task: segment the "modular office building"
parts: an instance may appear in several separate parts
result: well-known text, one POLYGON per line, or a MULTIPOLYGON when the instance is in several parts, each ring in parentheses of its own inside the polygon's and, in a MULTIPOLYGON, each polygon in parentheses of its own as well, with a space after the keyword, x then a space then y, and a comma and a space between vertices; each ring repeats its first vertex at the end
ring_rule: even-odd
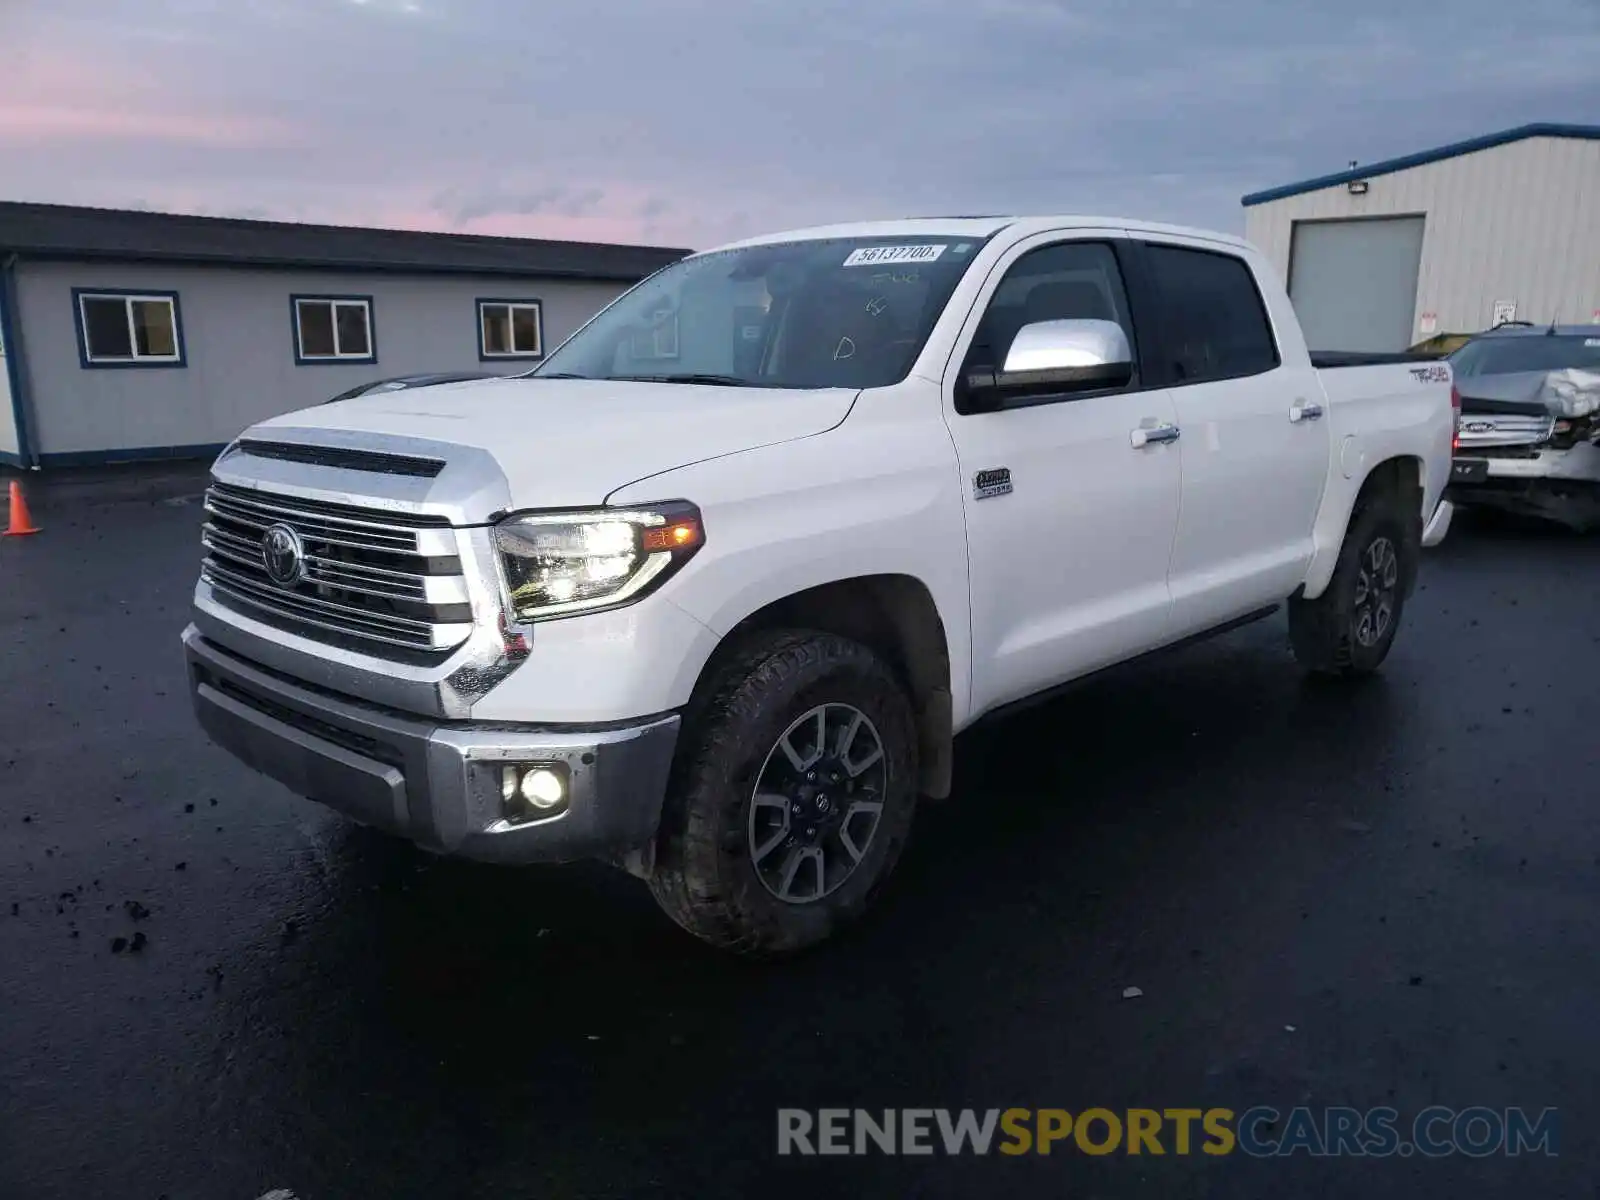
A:
POLYGON ((295 224, 19 203, 0 203, 0 463, 41 466, 213 454, 250 423, 320 402, 363 382, 414 373, 468 371, 506 375, 527 369, 626 287, 688 252, 677 249, 295 224))

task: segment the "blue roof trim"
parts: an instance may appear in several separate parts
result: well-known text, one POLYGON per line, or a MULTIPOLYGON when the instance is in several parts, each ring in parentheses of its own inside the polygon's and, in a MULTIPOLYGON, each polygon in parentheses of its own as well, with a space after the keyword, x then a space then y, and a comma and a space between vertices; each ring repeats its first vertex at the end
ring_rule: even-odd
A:
POLYGON ((1600 126, 1550 123, 1535 123, 1455 143, 1397 158, 1361 165, 1357 168, 1245 195, 1240 203, 1248 207, 1349 182, 1397 172, 1501 145, 1536 137, 1545 137, 1600 141, 1600 126))

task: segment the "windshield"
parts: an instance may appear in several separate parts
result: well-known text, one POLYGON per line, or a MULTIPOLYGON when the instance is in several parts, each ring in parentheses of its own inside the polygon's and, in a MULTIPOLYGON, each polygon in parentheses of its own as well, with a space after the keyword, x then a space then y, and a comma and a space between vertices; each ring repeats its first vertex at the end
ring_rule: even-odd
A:
POLYGON ((691 257, 664 269, 621 297, 551 355, 533 376, 650 380, 807 389, 881 387, 904 379, 959 279, 986 239, 971 237, 914 237, 821 239, 753 246, 691 257))
POLYGON ((1544 372, 1574 368, 1600 371, 1600 328, 1593 336, 1571 335, 1525 335, 1482 338, 1468 343, 1450 358, 1455 376, 1460 378, 1528 372, 1544 372))

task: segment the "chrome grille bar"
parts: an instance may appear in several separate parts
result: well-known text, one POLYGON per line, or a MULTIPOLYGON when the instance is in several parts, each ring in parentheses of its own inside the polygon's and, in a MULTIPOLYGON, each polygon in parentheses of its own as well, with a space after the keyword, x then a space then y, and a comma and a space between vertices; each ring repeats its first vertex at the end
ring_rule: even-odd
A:
POLYGON ((256 506, 246 506, 212 497, 205 506, 208 513, 244 526, 263 530, 273 524, 281 522, 294 524, 303 534, 315 533, 319 539, 330 543, 358 548, 391 550, 406 553, 416 553, 417 543, 415 534, 384 531, 368 533, 353 527, 323 522, 314 517, 299 515, 290 509, 275 515, 256 506))
POLYGON ((465 642, 473 630, 470 594, 452 529, 438 519, 366 510, 216 485, 207 491, 201 543, 206 551, 202 575, 224 603, 247 608, 257 618, 413 650, 445 651, 465 642), (295 531, 301 543, 300 578, 280 584, 267 571, 262 541, 268 528, 282 524, 295 531))
MULTIPOLYGON (((351 592, 425 604, 466 604, 470 601, 465 579, 459 575, 423 575, 375 567, 307 553, 304 559, 307 579, 351 592)), ((223 528, 208 525, 202 533, 202 545, 221 556, 258 569, 263 567, 260 541, 242 537, 223 528)))
POLYGON ((211 563, 205 568, 212 579, 243 590, 284 608, 319 613, 328 617, 342 617, 355 624, 368 625, 404 638, 407 644, 425 646, 431 645, 430 623, 397 617, 375 615, 361 609, 319 600, 314 602, 288 590, 275 590, 272 584, 216 563, 211 563))
POLYGON ((449 523, 444 517, 362 509, 354 506, 279 495, 216 483, 209 490, 210 497, 243 506, 259 508, 275 518, 285 514, 299 515, 310 519, 339 521, 353 525, 406 533, 421 528, 449 528, 449 523))
MULTIPOLYGON (((283 602, 284 594, 265 594, 264 590, 217 577, 214 567, 205 567, 201 575, 211 586, 214 594, 231 604, 242 605, 254 615, 263 619, 286 618, 297 626, 308 626, 334 634, 360 637, 368 641, 415 650, 444 649, 449 646, 431 646, 411 636, 395 635, 345 620, 326 619, 327 614, 318 614, 306 606, 283 602)), ((459 627, 470 632, 470 625, 459 627)), ((440 627, 447 631, 455 627, 440 627)))
POLYGON ((307 556, 306 577, 313 582, 330 584, 344 590, 368 595, 427 602, 426 577, 414 577, 409 584, 384 584, 384 580, 374 580, 350 571, 327 565, 328 560, 307 556))
POLYGON ((1464 412, 1460 419, 1459 442, 1463 449, 1479 447, 1538 445, 1548 440, 1553 435, 1555 419, 1549 415, 1464 412))

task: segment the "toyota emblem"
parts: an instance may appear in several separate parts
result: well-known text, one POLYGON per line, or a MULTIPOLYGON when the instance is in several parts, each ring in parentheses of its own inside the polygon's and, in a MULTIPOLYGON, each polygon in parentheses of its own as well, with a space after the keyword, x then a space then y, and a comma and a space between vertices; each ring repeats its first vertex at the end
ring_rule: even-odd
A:
POLYGON ((291 587, 302 579, 304 571, 304 548, 299 534, 294 528, 286 524, 279 523, 271 526, 265 531, 262 541, 263 562, 268 577, 276 584, 283 587, 291 587))

